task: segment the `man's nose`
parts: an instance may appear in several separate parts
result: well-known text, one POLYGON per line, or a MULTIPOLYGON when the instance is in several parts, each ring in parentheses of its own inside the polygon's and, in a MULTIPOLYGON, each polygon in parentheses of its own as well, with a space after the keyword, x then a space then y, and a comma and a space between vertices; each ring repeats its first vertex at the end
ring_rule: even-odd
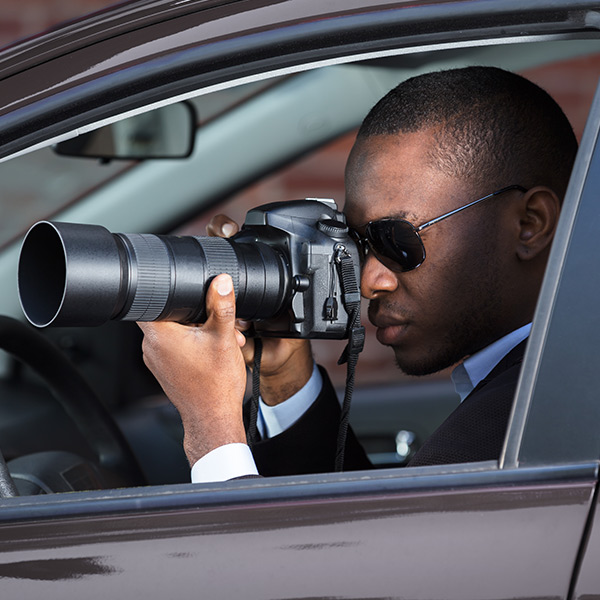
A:
POLYGON ((396 274, 386 267, 371 253, 366 258, 361 271, 361 293, 364 298, 371 300, 377 298, 383 294, 395 291, 398 285, 396 274))

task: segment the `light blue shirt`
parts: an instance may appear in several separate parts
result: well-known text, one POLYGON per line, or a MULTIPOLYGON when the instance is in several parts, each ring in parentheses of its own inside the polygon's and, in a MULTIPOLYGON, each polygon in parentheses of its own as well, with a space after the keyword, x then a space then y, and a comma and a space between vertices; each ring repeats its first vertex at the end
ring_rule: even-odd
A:
POLYGON ((475 354, 466 359, 454 369, 451 376, 455 389, 462 402, 473 390, 493 369, 508 353, 529 336, 531 328, 531 322, 501 338, 475 354))
POLYGON ((257 426, 260 433, 263 438, 271 438, 281 433, 290 427, 308 410, 320 393, 322 386, 322 377, 320 371, 314 363, 313 371, 309 380, 301 390, 283 402, 274 406, 269 406, 259 399, 259 413, 257 419, 257 426))

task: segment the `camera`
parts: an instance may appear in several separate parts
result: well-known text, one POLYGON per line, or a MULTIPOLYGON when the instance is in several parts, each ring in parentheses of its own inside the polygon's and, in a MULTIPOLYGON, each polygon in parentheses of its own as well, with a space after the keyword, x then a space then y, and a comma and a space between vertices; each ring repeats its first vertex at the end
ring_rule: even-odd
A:
POLYGON ((354 281, 353 301, 357 303, 360 268, 358 251, 341 212, 332 199, 305 199, 267 204, 250 210, 239 233, 232 238, 112 233, 102 226, 42 221, 32 226, 24 240, 19 258, 18 279, 20 303, 27 319, 36 327, 98 325, 110 320, 146 321, 169 320, 184 323, 200 323, 206 320, 205 295, 212 278, 221 273, 228 273, 233 278, 236 301, 236 317, 254 322, 255 333, 259 336, 339 339, 348 337, 348 314, 345 306, 343 265, 354 281))

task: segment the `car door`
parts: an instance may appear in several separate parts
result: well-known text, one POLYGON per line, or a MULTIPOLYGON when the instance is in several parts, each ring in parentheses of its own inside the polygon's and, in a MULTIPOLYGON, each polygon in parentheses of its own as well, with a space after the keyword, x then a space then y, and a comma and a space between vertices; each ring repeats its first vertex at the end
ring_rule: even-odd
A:
POLYGON ((243 482, 122 492, 108 498, 99 493, 82 494, 66 503, 56 498, 32 498, 3 504, 0 552, 0 587, 3 597, 100 598, 111 595, 123 598, 201 597, 226 599, 238 595, 249 598, 566 598, 595 483, 593 465, 499 471, 494 463, 458 467, 451 472, 430 468, 408 472, 384 472, 283 479, 254 483, 243 482))
MULTIPOLYGON (((201 485, 160 486, 2 499, 0 503, 0 593, 2 597, 87 598, 119 597, 300 598, 567 598, 576 586, 577 565, 581 563, 580 593, 599 594, 586 568, 595 555, 582 553, 597 483, 599 418, 596 397, 598 370, 594 350, 598 326, 595 307, 598 292, 595 201, 599 157, 596 150, 599 107, 596 101, 577 162, 531 335, 503 457, 498 462, 238 481, 201 485)), ((369 26, 379 26, 385 15, 377 14, 369 26)), ((447 37, 436 36, 437 43, 447 43, 447 37)), ((27 133, 37 142, 38 130, 27 133)), ((514 36, 521 30, 513 23, 514 36)))

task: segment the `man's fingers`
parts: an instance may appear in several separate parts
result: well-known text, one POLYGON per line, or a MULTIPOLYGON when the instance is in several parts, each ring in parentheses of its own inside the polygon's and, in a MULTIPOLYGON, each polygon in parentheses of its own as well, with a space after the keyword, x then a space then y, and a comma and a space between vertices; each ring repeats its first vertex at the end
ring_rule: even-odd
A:
POLYGON ((245 362, 247 366, 252 366, 254 361, 254 340, 251 338, 245 338, 245 342, 243 346, 241 346, 242 352, 245 362))
POLYGON ((214 237, 221 237, 228 238, 236 234, 239 230, 237 223, 225 215, 219 214, 212 218, 206 228, 207 234, 214 237))
POLYGON ((206 298, 206 305, 208 318, 204 327, 211 329, 214 328, 221 332, 225 333, 228 329, 234 330, 235 326, 235 300, 233 284, 231 277, 227 274, 219 274, 211 283, 208 290, 206 298))
POLYGON ((144 334, 144 342, 146 345, 159 339, 168 339, 169 335, 173 328, 177 326, 178 324, 166 321, 161 321, 157 322, 136 322, 144 334))
POLYGON ((178 334, 182 331, 188 330, 190 326, 171 321, 155 321, 151 322, 136 322, 144 334, 144 338, 162 338, 167 339, 174 334, 178 334))
POLYGON ((240 331, 242 332, 250 330, 252 326, 252 322, 240 319, 236 319, 236 328, 240 331))
POLYGON ((236 329, 235 332, 236 340, 239 346, 243 349, 246 344, 247 340, 247 338, 240 331, 236 329))
POLYGON ((159 321, 155 322, 136 322, 144 334, 142 346, 144 361, 149 367, 155 358, 161 352, 161 348, 168 348, 173 344, 175 339, 179 339, 185 326, 178 323, 165 321, 159 321))

